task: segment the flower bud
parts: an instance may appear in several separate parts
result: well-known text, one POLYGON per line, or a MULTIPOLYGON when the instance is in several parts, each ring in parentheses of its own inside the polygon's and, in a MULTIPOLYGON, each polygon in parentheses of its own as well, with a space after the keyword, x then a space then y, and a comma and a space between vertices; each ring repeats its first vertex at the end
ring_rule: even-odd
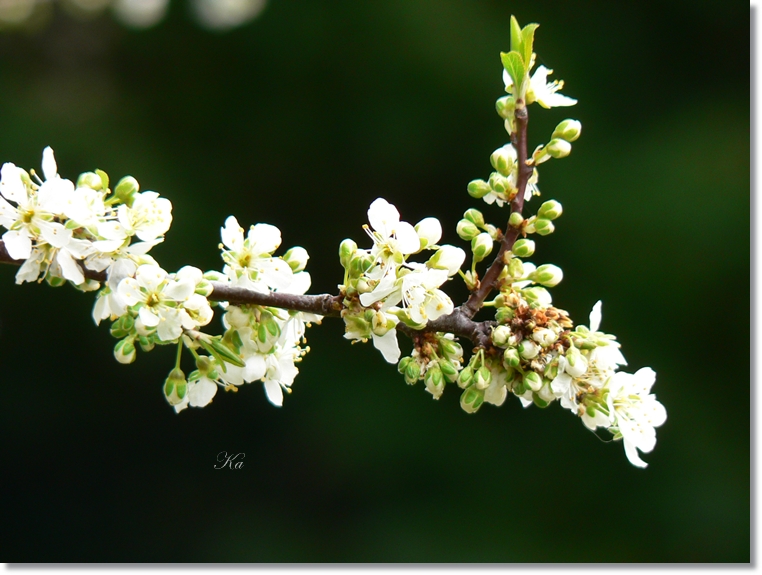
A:
POLYGON ((553 223, 549 219, 537 218, 534 223, 535 232, 542 236, 546 236, 553 232, 555 228, 553 223))
POLYGON ((101 177, 97 174, 93 172, 86 172, 81 174, 77 180, 76 187, 78 188, 83 187, 87 187, 93 190, 97 191, 103 189, 103 183, 101 177))
POLYGON ((404 374, 404 378, 407 384, 412 385, 416 383, 420 379, 420 375, 421 367, 417 361, 412 361, 407 364, 404 374))
POLYGON ((357 243, 350 239, 346 239, 341 242, 339 250, 340 262, 343 268, 347 268, 354 255, 357 251, 357 243))
POLYGON ((456 274, 462 265, 465 259, 465 252, 460 248, 449 245, 444 245, 437 250, 427 263, 427 267, 438 269, 446 269, 449 277, 456 274))
POLYGON ((466 241, 470 241, 480 233, 478 228, 471 222, 465 219, 461 219, 458 223, 456 229, 457 235, 462 239, 466 241))
POLYGON ((379 311, 374 313, 371 322, 371 329, 374 334, 380 337, 384 335, 396 327, 395 322, 387 318, 387 316, 382 312, 379 311))
POLYGON ((484 391, 475 388, 475 386, 471 386, 462 393, 460 400, 461 408, 467 413, 476 413, 484 401, 484 391))
POLYGON ((563 278, 563 271, 558 267, 551 264, 546 264, 538 267, 534 272, 529 275, 529 279, 546 287, 555 287, 563 278))
POLYGON ((480 233, 477 237, 473 239, 471 243, 474 261, 478 262, 482 260, 491 253, 493 246, 493 241, 489 234, 485 233, 480 233))
POLYGON ((565 369, 566 372, 573 377, 580 377, 586 373, 588 366, 588 360, 575 346, 571 346, 567 351, 565 355, 566 362, 565 369))
POLYGON ((581 130, 581 124, 579 121, 571 119, 566 119, 557 125, 552 135, 552 138, 559 138, 568 142, 573 142, 580 136, 581 130))
POLYGON ((511 187, 510 183, 507 178, 503 176, 497 172, 494 172, 490 175, 489 184, 492 190, 499 194, 504 195, 511 187))
POLYGON ((504 348, 511 334, 510 328, 504 325, 499 325, 493 329, 491 338, 493 345, 504 348))
POLYGON ((499 98, 496 102, 496 110, 500 117, 506 120, 510 119, 514 117, 515 107, 515 99, 511 96, 506 96, 499 98))
POLYGON ((512 212, 509 218, 509 225, 517 228, 523 224, 524 220, 522 215, 518 212, 512 212))
POLYGON ((505 350, 503 357, 503 363, 506 368, 517 368, 520 364, 520 358, 519 353, 516 348, 509 348, 505 350))
POLYGON ((538 218, 541 218, 549 220, 554 220, 562 215, 563 210, 562 205, 558 202, 554 200, 548 200, 541 205, 537 213, 538 218))
POLYGON ((198 356, 196 360, 196 366, 201 375, 208 375, 213 369, 213 364, 209 357, 205 356, 198 356))
POLYGON ((467 210, 464 214, 464 219, 472 223, 478 227, 485 227, 485 222, 483 214, 479 210, 471 208, 467 210))
POLYGON ((282 259, 287 262, 292 271, 296 273, 303 271, 306 267, 309 256, 307 251, 302 247, 297 246, 290 249, 282 256, 282 259))
POLYGON ((482 366, 475 372, 473 380, 476 388, 481 390, 486 389, 489 385, 492 379, 492 375, 490 371, 486 366, 482 366))
POLYGON ((494 151, 490 157, 490 161, 495 170, 497 170, 502 176, 509 176, 517 159, 517 154, 515 148, 510 144, 506 144, 506 145, 494 151))
POLYGON ((139 335, 137 340, 143 352, 150 352, 155 346, 155 341, 154 337, 139 335))
POLYGON ((500 307, 497 311, 495 317, 496 321, 501 324, 506 323, 513 318, 515 314, 514 310, 508 307, 500 307))
POLYGON ((528 257, 533 255, 535 251, 535 243, 533 240, 525 239, 520 239, 515 242, 511 251, 518 257, 528 257))
POLYGON ((543 328, 536 331, 532 334, 532 339, 538 343, 543 347, 548 347, 557 341, 558 337, 556 333, 548 328, 543 328))
POLYGON ((438 219, 433 217, 427 217, 422 220, 415 226, 415 230, 419 237, 420 243, 420 249, 422 249, 433 246, 438 243, 442 236, 442 228, 438 219))
POLYGON ((472 367, 469 365, 463 368, 459 374, 457 382, 459 387, 466 388, 470 386, 473 382, 474 371, 472 367))
POLYGON ((530 305, 534 304, 541 307, 549 307, 552 303, 552 298, 549 292, 545 288, 538 286, 529 287, 523 288, 522 293, 524 297, 530 305))
POLYGON ((565 157, 569 155, 572 147, 570 143, 565 140, 557 138, 554 138, 549 142, 545 148, 546 152, 552 157, 558 159, 565 157))
POLYGON ((170 373, 164 384, 164 395, 170 405, 174 406, 180 404, 185 398, 187 391, 187 382, 185 378, 185 374, 178 368, 174 368, 170 373))
POLYGON ((125 204, 131 207, 135 195, 139 190, 139 184, 135 178, 131 176, 124 176, 117 184, 114 193, 120 202, 125 204))
POLYGON ((518 351, 521 357, 525 359, 533 359, 539 354, 540 348, 536 343, 527 339, 521 341, 518 347, 518 351))
POLYGON ((490 186, 486 181, 479 179, 471 181, 468 185, 468 193, 473 197, 478 199, 483 197, 490 193, 492 188, 490 186))
POLYGON ((114 356, 119 363, 126 364, 134 362, 136 358, 136 351, 133 340, 130 338, 121 340, 115 345, 114 352, 114 356))
POLYGON ((533 391, 539 391, 543 384, 542 377, 533 371, 529 371, 524 374, 523 381, 524 386, 529 389, 533 391))
POLYGON ((398 371, 400 374, 404 374, 407 368, 408 364, 412 361, 413 361, 413 357, 408 356, 400 359, 400 360, 397 367, 398 371))
POLYGON ((424 377, 424 383, 428 392, 432 394, 433 398, 438 400, 441 396, 443 392, 445 383, 441 369, 436 364, 427 370, 424 377))
POLYGON ((447 358, 452 359, 458 359, 462 358, 463 354, 463 350, 461 345, 454 341, 448 338, 442 337, 439 340, 439 346, 441 351, 447 358))
POLYGON ((459 375, 457 365, 452 362, 443 360, 439 362, 439 366, 446 381, 452 383, 456 381, 459 375))
POLYGON ((523 263, 520 259, 516 258, 512 258, 509 263, 507 268, 509 275, 513 278, 519 278, 523 277, 524 273, 524 267, 523 263))

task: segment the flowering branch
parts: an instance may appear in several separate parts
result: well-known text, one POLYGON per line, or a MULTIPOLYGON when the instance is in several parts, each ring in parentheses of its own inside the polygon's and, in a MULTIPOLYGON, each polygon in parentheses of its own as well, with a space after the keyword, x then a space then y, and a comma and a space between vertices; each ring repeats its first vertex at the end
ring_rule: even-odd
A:
POLYGON ((546 407, 557 401, 592 430, 601 427, 623 442, 628 460, 638 467, 646 467, 638 452, 651 452, 656 442, 655 428, 666 421, 666 411, 650 391, 656 375, 649 367, 630 374, 619 370, 627 363, 614 336, 600 331, 601 303, 595 304, 587 325, 574 325, 567 312, 554 306, 549 290, 563 279, 563 270, 552 264, 537 265, 525 260, 535 254, 533 235, 548 236, 564 210, 557 200, 544 201, 533 216, 523 216, 524 204, 538 194, 538 165, 568 156, 582 129, 577 119, 560 121, 547 144, 538 146, 530 156, 527 143, 528 106, 536 102, 544 108, 573 106, 577 101, 560 93, 563 82, 546 80, 551 71, 535 64, 533 46, 536 23, 522 28, 511 18, 511 51, 501 54, 506 94, 495 103, 511 140, 489 157, 494 170, 488 179, 469 182, 468 194, 489 204, 509 205, 510 213, 504 233, 472 207, 457 224, 457 236, 470 243, 471 267, 463 272, 466 251, 440 241, 444 233, 438 219, 429 217, 411 226, 393 205, 380 197, 371 203, 364 231, 373 243, 365 249, 348 237, 338 248, 344 275, 338 294, 306 295, 311 283, 307 251, 297 246, 275 257, 282 240, 279 228, 261 223, 244 230, 232 215, 221 229, 223 269, 204 272, 190 265, 168 274, 148 252, 164 239, 172 220, 172 204, 155 192, 139 192, 138 181, 127 175, 111 189, 107 173, 97 170, 80 175, 76 184, 59 176, 52 149, 43 151, 42 178, 6 162, 0 174, 0 226, 7 228, 0 241, 0 261, 20 265, 15 282, 46 281, 54 286, 69 282, 79 290, 97 292, 92 319, 111 322, 115 358, 122 363, 135 362, 138 348, 147 353, 157 345, 177 344, 176 361, 163 386, 164 397, 176 411, 209 405, 219 387, 233 391, 243 384, 262 381, 269 401, 280 407, 299 370, 296 366, 308 352, 305 329, 325 317, 342 318, 346 339, 372 343, 411 385, 421 381, 435 400, 440 398, 449 383, 461 387, 460 408, 475 414, 485 402, 500 407, 511 394, 525 406, 546 407), (471 294, 457 309, 442 287, 460 275, 471 294), (211 336, 202 330, 214 317, 213 305, 222 311, 223 335, 211 336), (186 376, 180 366, 183 350, 192 354, 196 369, 186 376), (399 331, 412 338, 413 350, 403 358, 397 336, 399 331), (497 253, 482 277, 476 269, 491 253, 497 241, 497 253), (472 319, 482 308, 494 312, 493 318, 478 322, 472 319), (473 344, 467 357, 458 339, 467 338, 473 344))

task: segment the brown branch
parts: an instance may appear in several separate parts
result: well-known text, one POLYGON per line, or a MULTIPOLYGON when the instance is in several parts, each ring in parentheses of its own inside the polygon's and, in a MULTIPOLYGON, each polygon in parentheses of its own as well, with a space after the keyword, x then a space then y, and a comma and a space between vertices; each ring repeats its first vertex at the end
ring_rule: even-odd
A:
MULTIPOLYGON (((504 254, 512 248, 519 235, 519 230, 507 224, 506 231, 495 258, 493 262, 481 280, 479 286, 471 294, 466 302, 459 308, 466 317, 471 318, 478 312, 485 300, 496 286, 497 280, 505 264, 504 254)), ((512 136, 517 150, 518 169, 517 182, 517 193, 510 205, 511 212, 522 213, 526 188, 529 178, 533 172, 533 168, 527 165, 527 134, 528 114, 527 109, 522 100, 517 100, 515 109, 516 131, 512 136)))
MULTIPOLYGON (((299 295, 275 292, 263 293, 232 286, 219 282, 210 282, 214 291, 206 298, 211 301, 226 301, 232 304, 252 304, 317 314, 326 317, 341 317, 343 296, 326 294, 318 295, 299 295)), ((476 347, 485 347, 489 342, 489 333, 494 322, 475 322, 456 309, 453 313, 430 322, 420 330, 399 323, 397 329, 412 338, 416 332, 432 331, 450 333, 470 339, 476 347)), ((0 240, 0 262, 18 266, 23 264, 24 260, 16 260, 10 257, 2 240, 0 240)), ((79 262, 86 278, 106 282, 106 272, 95 272, 86 268, 79 262)))

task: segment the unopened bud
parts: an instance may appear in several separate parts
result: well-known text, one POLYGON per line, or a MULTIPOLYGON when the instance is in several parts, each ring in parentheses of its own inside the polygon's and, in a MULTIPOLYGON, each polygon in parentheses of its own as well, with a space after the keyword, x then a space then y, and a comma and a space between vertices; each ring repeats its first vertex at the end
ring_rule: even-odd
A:
POLYGON ((471 244, 473 253, 474 261, 478 262, 482 260, 491 253, 493 246, 493 240, 488 233, 482 233, 472 240, 471 244))
POLYGON ((100 176, 93 172, 86 172, 81 174, 77 180, 77 187, 87 187, 97 191, 103 188, 102 180, 100 176))
POLYGON ((442 269, 446 269, 449 277, 456 274, 462 265, 465 259, 465 252, 460 248, 450 245, 444 245, 431 257, 427 263, 428 268, 442 269))
POLYGON ((484 401, 484 394, 483 390, 479 390, 475 386, 471 386, 462 393, 460 400, 461 408, 468 413, 476 413, 484 401))
POLYGON ((506 323, 513 318, 515 314, 514 310, 508 307, 499 307, 496 313, 495 318, 498 323, 506 323))
POLYGON ((559 138, 568 142, 573 142, 580 136, 581 130, 581 124, 579 121, 571 119, 567 119, 558 124, 552 135, 552 138, 559 138))
POLYGON ((502 176, 509 176, 517 160, 517 154, 515 148, 510 144, 506 144, 506 145, 494 151, 490 157, 490 161, 495 170, 497 170, 502 176))
POLYGON ((431 393, 434 399, 439 399, 443 392, 445 383, 441 369, 435 365, 427 370, 424 377, 424 383, 428 392, 431 393))
POLYGON ((485 224, 484 216, 479 210, 471 208, 464 212, 464 218, 472 223, 478 227, 483 227, 485 224))
POLYGON ((139 184, 135 178, 131 176, 125 176, 118 182, 114 191, 114 195, 118 198, 121 203, 131 206, 135 195, 139 190, 139 184))
POLYGON ((509 225, 513 227, 519 227, 524 221, 523 216, 518 212, 512 212, 509 218, 509 225))
POLYGON ((466 388, 470 386, 473 382, 474 370, 470 365, 462 369, 459 374, 457 382, 459 387, 466 388))
POLYGON ((132 339, 125 339, 119 341, 115 346, 114 351, 114 355, 117 361, 123 364, 128 364, 134 362, 136 358, 136 350, 132 339))
POLYGON ((530 274, 529 279, 546 287, 555 287, 563 278, 563 271, 558 267, 551 264, 546 264, 537 268, 534 272, 530 274))
POLYGON ((415 230, 419 237, 420 243, 420 249, 422 249, 433 246, 438 243, 442 236, 442 228, 438 219, 433 217, 427 217, 422 220, 415 226, 415 230))
POLYGON ((550 235, 555 229, 554 224, 550 220, 541 218, 537 218, 534 223, 535 232, 542 236, 550 235))
POLYGON ((478 199, 483 197, 490 193, 492 188, 490 186, 486 181, 480 179, 471 181, 468 185, 468 193, 473 197, 478 199))
POLYGON ((308 252, 303 248, 298 246, 290 249, 283 255, 282 259, 287 262, 292 271, 296 273, 303 271, 307 264, 309 257, 308 252))
POLYGON ((533 255, 535 251, 535 243, 533 240, 525 239, 520 239, 515 242, 511 251, 518 257, 528 257, 533 255))
POLYGON ((347 268, 353 256, 357 250, 357 245, 352 239, 346 239, 341 242, 340 246, 339 251, 340 260, 342 267, 347 268))
POLYGON ((554 220, 562 215, 563 211, 562 205, 558 202, 554 200, 548 200, 541 205, 537 213, 538 218, 541 218, 549 220, 554 220))
POLYGON ((520 357, 519 353, 516 348, 509 348, 505 350, 503 357, 503 363, 506 368, 517 368, 520 364, 520 357))
POLYGON ((481 366, 476 372, 474 376, 474 386, 478 389, 486 389, 489 385, 491 381, 492 377, 490 370, 485 366, 481 366))
POLYGON ((499 98, 496 102, 496 110, 500 117, 506 120, 510 119, 514 117, 515 109, 515 99, 511 96, 506 96, 499 98))
POLYGON ((568 156, 570 154, 572 146, 568 141, 558 138, 554 138, 549 142, 545 148, 546 152, 552 157, 558 159, 568 156))
POLYGON ((530 340, 525 339, 521 341, 518 347, 518 351, 521 357, 525 359, 533 359, 539 354, 540 348, 536 343, 530 340))
POLYGON ((573 377, 580 377, 586 373, 588 366, 588 360, 575 346, 571 346, 567 351, 565 355, 566 362, 565 371, 573 377))
POLYGON ((557 341, 558 336, 555 332, 547 328, 543 328, 536 331, 532 334, 532 339, 538 343, 543 347, 548 347, 557 341))
POLYGON ((471 222, 465 219, 461 219, 457 224, 456 231, 460 238, 466 241, 469 241, 476 237, 480 232, 478 228, 471 222))
POLYGON ((458 377, 458 370, 456 366, 452 362, 443 360, 439 362, 439 366, 446 381, 452 383, 456 381, 458 377))
POLYGON ((493 345, 500 347, 505 347, 509 337, 511 336, 511 332, 510 328, 504 325, 499 325, 493 329, 491 337, 493 345))
POLYGON ((537 391, 541 388, 543 384, 542 377, 533 371, 529 371, 524 374, 523 381, 524 386, 529 389, 533 391, 537 391))
POLYGON ((179 368, 175 368, 170 373, 164 384, 164 395, 170 405, 174 406, 183 402, 187 392, 187 382, 185 378, 185 374, 179 368))

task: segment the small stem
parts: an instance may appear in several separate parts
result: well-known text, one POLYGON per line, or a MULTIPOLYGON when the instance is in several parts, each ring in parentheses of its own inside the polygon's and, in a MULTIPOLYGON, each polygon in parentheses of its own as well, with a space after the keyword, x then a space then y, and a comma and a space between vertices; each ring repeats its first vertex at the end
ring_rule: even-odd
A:
POLYGON ((175 367, 176 369, 180 369, 181 360, 182 352, 184 346, 183 342, 182 337, 178 343, 178 346, 176 359, 176 363, 175 367))

